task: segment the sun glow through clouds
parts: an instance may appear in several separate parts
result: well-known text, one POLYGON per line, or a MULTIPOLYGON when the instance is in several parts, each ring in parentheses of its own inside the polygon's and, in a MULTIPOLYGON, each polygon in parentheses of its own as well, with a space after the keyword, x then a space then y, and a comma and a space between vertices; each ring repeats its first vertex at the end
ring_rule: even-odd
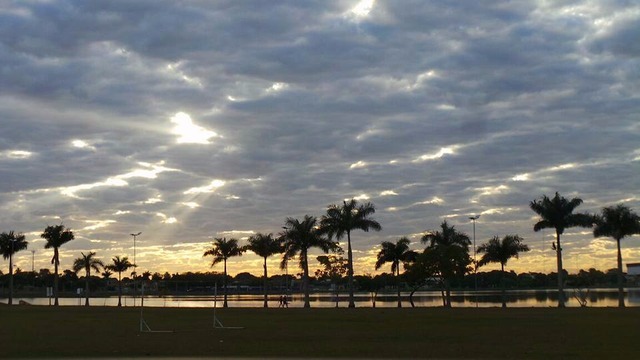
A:
POLYGON ((189 189, 184 192, 185 195, 191 194, 208 193, 214 192, 217 188, 224 186, 226 182, 222 180, 217 179, 213 179, 210 184, 205 186, 199 187, 194 187, 189 189))
POLYGON ((178 112, 171 119, 172 123, 176 124, 171 133, 178 135, 177 143, 204 144, 210 144, 209 139, 220 136, 216 132, 208 130, 200 126, 194 124, 189 114, 182 112, 178 112))

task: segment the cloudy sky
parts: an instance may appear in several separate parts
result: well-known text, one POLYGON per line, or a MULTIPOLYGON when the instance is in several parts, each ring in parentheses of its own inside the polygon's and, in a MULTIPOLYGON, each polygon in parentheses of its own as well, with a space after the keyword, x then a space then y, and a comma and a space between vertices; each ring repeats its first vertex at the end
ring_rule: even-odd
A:
MULTIPOLYGON (((105 261, 116 255, 133 256, 132 232, 143 232, 137 242, 137 261, 142 271, 207 271, 210 261, 201 256, 214 237, 245 238, 256 232, 279 232, 286 217, 321 216, 328 205, 350 198, 375 203, 382 232, 353 234, 357 273, 371 273, 379 242, 409 235, 416 250, 423 247, 418 241, 422 232, 437 228, 444 219, 472 237, 471 214, 481 214, 475 231, 478 245, 493 236, 518 233, 533 250, 508 265, 516 271, 554 271, 553 231, 532 232, 537 217, 528 207, 530 200, 555 193, 584 199, 579 211, 598 212, 602 207, 622 203, 640 212, 640 6, 634 1, 615 0, 537 1, 235 1, 72 1, 16 0, 0 2, 0 231, 24 232, 35 252, 35 269, 48 267, 52 253, 38 236, 47 225, 63 223, 74 231, 77 239, 62 248, 62 268, 69 268, 80 252, 93 250, 105 261)), ((610 239, 594 239, 589 229, 570 229, 563 238, 565 266, 569 270, 615 267, 615 244, 610 239)), ((260 271, 261 259, 248 254, 229 263, 229 272, 260 271)), ((640 236, 624 241, 624 262, 640 262, 640 236)), ((28 250, 17 254, 18 266, 30 271, 32 254, 28 250)), ((275 274, 278 259, 270 263, 275 274)))

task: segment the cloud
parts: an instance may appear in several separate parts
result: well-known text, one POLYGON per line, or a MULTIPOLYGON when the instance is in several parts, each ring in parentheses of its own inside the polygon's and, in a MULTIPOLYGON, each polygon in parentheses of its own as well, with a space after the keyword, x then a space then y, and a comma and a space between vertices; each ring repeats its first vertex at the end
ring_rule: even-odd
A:
MULTIPOLYGON (((435 228, 445 219, 467 233, 471 231, 470 214, 482 214, 476 225, 478 241, 514 232, 524 237, 534 250, 509 265, 515 270, 552 270, 551 233, 534 233, 530 200, 556 192, 585 199, 580 211, 596 212, 604 206, 622 202, 638 210, 637 184, 638 138, 638 5, 621 2, 436 2, 410 1, 238 2, 97 1, 15 2, 2 7, 0 18, 0 116, 3 125, 0 134, 0 228, 24 231, 35 241, 46 224, 63 222, 77 232, 83 243, 66 251, 95 250, 104 258, 130 253, 130 246, 122 242, 133 230, 145 233, 140 265, 153 271, 207 270, 209 263, 200 256, 213 235, 245 237, 254 232, 279 232, 285 217, 322 216, 327 205, 355 197, 375 204, 383 232, 353 232, 359 272, 371 272, 372 250, 379 242, 435 228), (171 260, 153 261, 161 255, 171 260)), ((605 248, 588 234, 575 233, 565 247, 568 267, 590 266, 577 254, 607 267, 605 248)), ((625 260, 640 262, 640 253, 631 242, 625 260)), ((251 260, 239 259, 236 269, 258 271, 251 260)), ((41 250, 40 266, 49 266, 41 250)))

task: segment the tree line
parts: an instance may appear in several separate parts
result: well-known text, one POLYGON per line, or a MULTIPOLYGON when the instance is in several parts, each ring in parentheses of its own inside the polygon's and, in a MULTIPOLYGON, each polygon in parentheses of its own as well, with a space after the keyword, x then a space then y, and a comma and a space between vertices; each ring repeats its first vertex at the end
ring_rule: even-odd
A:
MULTIPOLYGON (((304 297, 304 307, 309 307, 310 279, 308 254, 311 249, 319 249, 326 254, 316 258, 323 266, 315 275, 335 280, 346 276, 349 307, 355 307, 353 259, 351 236, 353 231, 379 231, 383 228, 372 216, 375 212, 375 206, 371 203, 360 204, 354 198, 339 205, 329 205, 321 219, 307 214, 301 219, 287 218, 278 235, 258 233, 251 236, 246 245, 240 245, 238 239, 216 238, 202 256, 212 256, 211 267, 223 263, 223 306, 227 307, 227 260, 250 250, 264 259, 263 270, 264 306, 267 307, 267 258, 281 254, 280 268, 286 269, 290 260, 296 260, 301 271, 301 280, 304 297), (346 237, 346 260, 342 257, 344 250, 338 242, 346 237)), ((470 239, 468 235, 457 230, 445 220, 440 225, 439 229, 426 232, 419 241, 426 246, 422 251, 410 250, 410 239, 403 237, 394 242, 386 241, 381 243, 374 268, 378 269, 389 263, 398 289, 398 304, 400 308, 400 283, 403 279, 417 288, 435 282, 442 287, 444 307, 451 307, 451 284, 471 273, 476 273, 478 268, 490 263, 497 263, 501 265, 500 277, 503 307, 506 307, 505 295, 506 267, 507 261, 530 249, 516 233, 494 237, 479 246, 477 252, 483 256, 475 263, 469 253, 470 239), (399 271, 402 264, 404 275, 399 271)), ((566 229, 573 227, 592 227, 594 237, 612 237, 617 243, 617 277, 619 307, 624 307, 623 279, 621 248, 621 239, 640 233, 640 217, 628 207, 622 204, 603 208, 600 214, 575 213, 576 208, 584 202, 579 198, 566 199, 556 192, 554 197, 543 196, 530 202, 529 206, 540 218, 533 226, 535 232, 545 229, 554 229, 556 237, 552 247, 556 251, 557 269, 558 307, 564 307, 566 300, 563 290, 567 280, 567 274, 563 267, 561 237, 566 229)), ((108 265, 96 258, 96 252, 89 252, 74 260, 73 269, 75 273, 85 271, 85 305, 89 306, 89 299, 91 271, 98 272, 104 268, 107 279, 113 272, 118 273, 119 305, 122 292, 122 273, 136 266, 125 257, 115 256, 108 265)), ((59 269, 59 247, 74 239, 73 232, 62 224, 46 227, 41 236, 46 240, 45 249, 53 249, 53 289, 54 305, 58 305, 59 269)), ((9 259, 9 305, 13 296, 13 255, 17 252, 26 249, 28 245, 23 234, 11 232, 0 233, 0 251, 5 259, 9 259)))

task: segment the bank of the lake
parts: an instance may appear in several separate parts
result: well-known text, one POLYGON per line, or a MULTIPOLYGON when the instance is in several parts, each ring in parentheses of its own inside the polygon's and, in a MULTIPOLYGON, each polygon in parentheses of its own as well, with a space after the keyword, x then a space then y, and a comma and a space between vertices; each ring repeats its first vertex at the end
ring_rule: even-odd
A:
POLYGON ((417 308, 392 309, 388 308, 326 309, 217 309, 217 317, 226 326, 245 327, 241 329, 214 329, 212 309, 145 308, 143 315, 151 330, 170 330, 174 332, 140 333, 140 308, 0 306, 0 337, 2 356, 47 358, 58 357, 116 357, 139 356, 174 357, 183 356, 232 357, 301 357, 402 358, 471 358, 574 359, 636 358, 640 351, 638 320, 640 316, 640 308, 580 308, 558 309, 554 308, 472 309, 417 308))

